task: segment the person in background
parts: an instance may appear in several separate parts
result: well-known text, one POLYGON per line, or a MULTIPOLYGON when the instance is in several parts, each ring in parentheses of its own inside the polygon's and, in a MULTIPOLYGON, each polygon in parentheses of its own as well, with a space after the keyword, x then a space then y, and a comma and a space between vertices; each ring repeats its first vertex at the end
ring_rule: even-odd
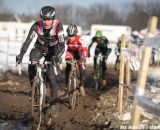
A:
MULTIPOLYGON (((36 74, 36 66, 35 64, 43 57, 45 57, 45 60, 50 61, 55 61, 57 64, 60 60, 61 62, 61 56, 64 52, 65 48, 65 44, 63 26, 59 20, 55 19, 56 15, 56 9, 55 11, 54 7, 48 6, 44 6, 40 11, 40 16, 41 20, 40 21, 36 21, 31 27, 28 35, 25 41, 22 45, 20 52, 16 57, 16 63, 19 64, 22 62, 23 57, 27 50, 30 44, 33 40, 35 37, 36 39, 36 41, 30 53, 30 57, 29 59, 31 62, 28 67, 29 79, 32 87, 33 80, 36 74)), ((53 66, 50 65, 48 68, 47 73, 49 80, 50 87, 52 88, 52 98, 53 100, 57 99, 58 93, 58 87, 54 71, 53 66)))
POLYGON ((115 55, 117 56, 116 58, 115 67, 114 65, 115 70, 119 70, 120 64, 120 60, 121 46, 121 38, 119 38, 117 45, 117 47, 115 49, 115 55))
MULTIPOLYGON (((78 29, 76 25, 74 24, 72 24, 68 26, 67 31, 68 38, 67 43, 67 48, 68 46, 66 53, 65 60, 68 61, 76 59, 78 62, 78 64, 80 72, 80 95, 83 96, 85 95, 84 87, 85 71, 85 67, 84 69, 83 64, 85 64, 87 56, 88 56, 88 50, 87 48, 83 46, 84 42, 81 36, 82 35, 77 35, 78 31, 78 29)), ((66 71, 65 69, 66 77, 66 86, 68 85, 68 81, 69 73, 71 70, 71 64, 66 62, 66 71)))
POLYGON ((99 54, 101 54, 105 57, 103 57, 102 66, 102 74, 103 72, 102 76, 103 74, 102 79, 102 85, 105 85, 106 83, 105 77, 105 73, 107 69, 106 65, 106 61, 108 57, 108 56, 111 52, 111 48, 108 48, 109 42, 107 38, 107 37, 104 36, 102 31, 98 30, 97 29, 95 36, 93 37, 91 42, 88 48, 89 52, 89 58, 90 56, 90 50, 94 42, 95 43, 97 44, 95 49, 94 56, 94 70, 96 69, 97 63, 97 58, 99 54))

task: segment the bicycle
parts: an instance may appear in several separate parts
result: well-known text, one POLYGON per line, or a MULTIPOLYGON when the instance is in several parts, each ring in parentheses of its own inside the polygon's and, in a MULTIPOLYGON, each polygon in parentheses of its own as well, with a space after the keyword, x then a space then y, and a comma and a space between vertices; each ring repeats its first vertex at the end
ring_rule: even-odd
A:
POLYGON ((95 91, 98 90, 98 89, 101 85, 102 71, 102 62, 103 56, 102 55, 98 55, 97 58, 97 62, 94 72, 93 77, 95 81, 94 91, 95 89, 95 91))
POLYGON ((105 79, 104 81, 105 73, 106 69, 107 71, 106 62, 105 62, 108 58, 108 57, 112 51, 111 47, 110 49, 109 47, 107 50, 107 53, 102 52, 97 55, 94 56, 94 58, 98 58, 96 60, 97 62, 95 66, 93 74, 93 78, 95 82, 94 89, 95 91, 99 89, 97 88, 102 88, 106 83, 105 79), (103 53, 105 54, 102 54, 103 53))
MULTIPOLYGON (((76 107, 77 100, 79 93, 78 95, 79 91, 78 93, 80 86, 80 74, 78 64, 77 65, 78 60, 74 60, 70 61, 67 61, 67 63, 71 64, 71 70, 69 74, 68 81, 68 88, 69 104, 71 109, 75 109, 76 107)), ((83 63, 82 66, 83 67, 84 67, 83 63)))
MULTIPOLYGON (((40 63, 40 61, 39 61, 35 63, 36 65, 36 71, 37 69, 36 76, 34 78, 32 86, 31 95, 31 115, 32 129, 35 130, 39 130, 42 122, 42 116, 44 116, 44 120, 46 125, 49 126, 51 122, 51 117, 52 119, 51 112, 52 114, 51 110, 50 105, 51 107, 51 100, 52 94, 51 96, 52 91, 48 84, 47 73, 46 75, 48 65, 53 65, 55 73, 57 76, 57 71, 56 69, 55 62, 47 61, 43 61, 45 62, 40 63)), ((19 66, 19 74, 21 74, 21 70, 19 66)), ((30 62, 29 64, 31 64, 30 62)))

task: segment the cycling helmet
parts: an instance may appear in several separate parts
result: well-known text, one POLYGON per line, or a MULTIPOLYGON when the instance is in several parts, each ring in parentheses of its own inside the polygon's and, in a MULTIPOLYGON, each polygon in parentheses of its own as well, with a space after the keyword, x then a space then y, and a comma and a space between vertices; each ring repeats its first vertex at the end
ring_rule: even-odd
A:
POLYGON ((68 36, 76 36, 78 32, 78 29, 76 25, 74 24, 72 24, 68 26, 67 31, 68 36))
POLYGON ((56 15, 56 11, 53 7, 49 6, 46 6, 42 7, 42 8, 40 12, 40 17, 43 19, 54 19, 56 15))
POLYGON ((102 31, 98 30, 96 32, 96 37, 102 37, 103 35, 102 31))

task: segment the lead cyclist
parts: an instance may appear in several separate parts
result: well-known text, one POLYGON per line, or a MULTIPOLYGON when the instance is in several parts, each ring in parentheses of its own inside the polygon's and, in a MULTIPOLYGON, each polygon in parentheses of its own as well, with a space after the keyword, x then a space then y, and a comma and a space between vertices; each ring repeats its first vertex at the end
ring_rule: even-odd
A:
MULTIPOLYGON (((36 74, 36 67, 35 63, 37 62, 44 56, 47 61, 50 61, 55 60, 56 64, 57 63, 60 61, 61 57, 64 52, 65 48, 65 43, 64 36, 63 25, 58 21, 60 20, 55 19, 56 15, 56 9, 55 11, 54 7, 48 6, 44 6, 40 11, 40 20, 35 22, 31 27, 28 35, 25 41, 22 45, 20 52, 16 57, 16 63, 19 64, 22 62, 23 57, 27 50, 30 44, 33 40, 35 38, 37 38, 33 48, 32 49, 30 53, 30 59, 31 63, 28 67, 29 78, 31 86, 32 86, 33 80, 36 74), (54 60, 53 58, 54 56, 54 60)), ((56 80, 56 78, 53 67, 51 65, 48 69, 47 75, 48 75, 50 87, 54 88, 53 89, 53 95, 52 100, 56 100, 58 97, 58 86, 56 80)))

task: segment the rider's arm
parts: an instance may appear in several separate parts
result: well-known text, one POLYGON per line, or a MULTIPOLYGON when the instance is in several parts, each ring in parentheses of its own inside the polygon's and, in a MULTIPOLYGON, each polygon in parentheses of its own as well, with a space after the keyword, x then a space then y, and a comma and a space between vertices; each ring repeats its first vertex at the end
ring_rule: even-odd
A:
POLYGON ((91 42, 89 46, 88 45, 88 49, 89 51, 92 46, 95 41, 96 43, 96 37, 93 37, 91 42))
POLYGON ((110 44, 108 39, 105 37, 104 38, 106 46, 105 44, 105 46, 106 50, 105 48, 106 52, 107 57, 111 52, 112 51, 111 48, 108 48, 109 43, 110 44))
POLYGON ((57 27, 56 32, 57 30, 58 44, 56 45, 57 47, 55 56, 56 55, 58 57, 59 57, 64 53, 65 49, 65 38, 64 33, 63 26, 60 22, 59 25, 57 27))
POLYGON ((27 37, 25 41, 22 45, 20 52, 20 56, 23 57, 23 56, 26 52, 30 44, 36 35, 37 34, 36 30, 37 28, 37 24, 36 23, 31 26, 33 27, 31 27, 27 37))
POLYGON ((90 58, 90 49, 92 46, 95 41, 96 43, 96 37, 93 37, 91 42, 89 46, 88 47, 88 55, 90 58))
POLYGON ((105 43, 108 48, 109 42, 109 41, 106 37, 105 39, 105 43))

